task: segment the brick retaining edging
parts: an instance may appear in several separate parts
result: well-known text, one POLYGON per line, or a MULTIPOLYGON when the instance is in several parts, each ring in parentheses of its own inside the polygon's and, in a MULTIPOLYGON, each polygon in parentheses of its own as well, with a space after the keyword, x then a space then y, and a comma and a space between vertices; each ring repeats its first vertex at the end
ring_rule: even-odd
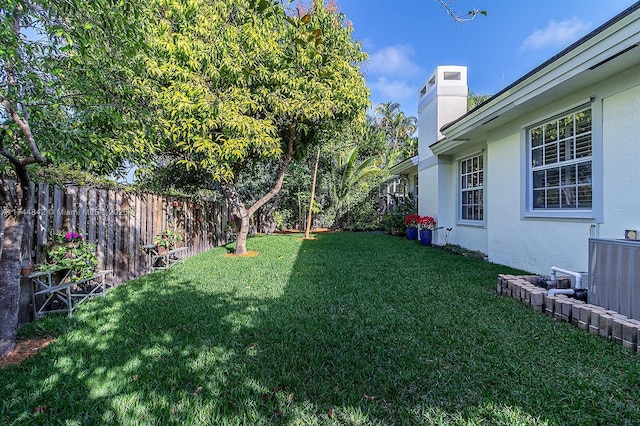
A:
POLYGON ((633 352, 640 352, 640 321, 628 318, 614 311, 563 295, 547 296, 547 290, 536 285, 539 276, 518 276, 503 274, 499 274, 497 284, 497 294, 515 298, 521 301, 528 307, 551 316, 558 322, 568 322, 579 328, 592 334, 597 335, 614 342, 633 352))

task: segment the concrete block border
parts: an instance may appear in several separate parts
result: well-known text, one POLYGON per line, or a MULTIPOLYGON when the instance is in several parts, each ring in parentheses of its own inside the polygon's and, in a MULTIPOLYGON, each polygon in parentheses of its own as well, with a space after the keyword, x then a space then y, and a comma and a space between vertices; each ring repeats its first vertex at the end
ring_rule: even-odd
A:
POLYGON ((635 353, 640 353, 640 321, 632 319, 611 310, 560 294, 553 296, 547 296, 547 290, 536 285, 539 277, 532 275, 517 275, 499 274, 496 289, 497 294, 517 299, 524 304, 538 312, 542 312, 553 317, 556 321, 569 323, 586 332, 597 335, 621 345, 626 349, 635 353))

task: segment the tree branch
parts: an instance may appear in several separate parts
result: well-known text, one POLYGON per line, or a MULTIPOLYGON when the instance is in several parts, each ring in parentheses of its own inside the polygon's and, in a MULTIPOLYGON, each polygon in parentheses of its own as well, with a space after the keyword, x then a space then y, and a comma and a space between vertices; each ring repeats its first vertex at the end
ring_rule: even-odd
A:
MULTIPOLYGON (((7 133, 5 129, 0 130, 0 155, 8 159, 13 166, 19 182, 21 190, 20 196, 16 199, 22 203, 22 194, 28 194, 30 178, 27 172, 26 166, 32 162, 25 162, 29 159, 20 160, 5 149, 4 144, 4 139, 7 133)), ((4 197, 6 203, 6 193, 4 197)))
POLYGON ((294 154, 294 146, 297 128, 297 120, 293 120, 295 121, 289 125, 288 146, 287 152, 274 187, 266 194, 252 205, 247 211, 249 216, 253 215, 256 211, 275 196, 280 190, 284 181, 284 177, 289 169, 289 165, 294 154))
MULTIPOLYGON (((27 121, 22 119, 19 114, 4 95, 0 94, 0 102, 14 122, 18 125, 26 139, 30 151, 32 156, 19 161, 20 166, 24 167, 28 164, 36 162, 45 162, 40 153, 27 121)), ((20 20, 24 11, 22 4, 18 3, 12 13, 13 17, 12 30, 18 38, 20 37, 21 25, 20 20)), ((16 78, 8 63, 5 63, 5 70, 7 74, 7 82, 11 87, 17 84, 16 78)), ((9 161, 13 161, 18 160, 4 149, 4 145, 2 145, 2 155, 9 159, 9 161)), ((2 139, 5 137, 3 133, 2 139)))
MULTIPOLYGON (((27 141, 32 156, 19 161, 23 165, 25 165, 37 162, 44 162, 44 159, 40 153, 29 126, 20 116, 5 97, 0 94, 0 102, 12 119, 18 126, 21 130, 27 141)), ((3 156, 6 151, 3 146, 3 156)))
POLYGON ((441 5, 445 10, 450 17, 456 22, 461 23, 467 23, 475 19, 478 14, 486 16, 487 12, 484 10, 480 10, 475 8, 469 11, 464 15, 460 15, 451 8, 451 5, 457 0, 438 0, 441 5))

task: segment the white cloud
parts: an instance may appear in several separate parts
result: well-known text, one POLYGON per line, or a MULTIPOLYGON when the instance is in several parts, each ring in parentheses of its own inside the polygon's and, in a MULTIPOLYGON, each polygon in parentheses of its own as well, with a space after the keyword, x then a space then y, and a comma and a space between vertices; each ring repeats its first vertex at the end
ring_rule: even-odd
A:
POLYGON ((399 102, 417 97, 416 93, 416 89, 413 85, 409 85, 407 82, 396 80, 392 80, 385 77, 380 77, 374 82, 370 82, 369 85, 372 91, 372 98, 375 93, 375 98, 380 98, 395 102, 399 102))
POLYGON ((375 75, 390 76, 413 76, 422 74, 422 70, 411 58, 415 53, 412 47, 404 45, 396 45, 382 48, 370 54, 370 59, 367 67, 367 71, 375 75))
POLYGON ((585 34, 591 27, 591 23, 585 22, 575 17, 558 22, 552 20, 548 22, 547 26, 543 29, 539 29, 535 31, 525 39, 521 46, 521 49, 531 49, 536 50, 554 47, 565 46, 575 41, 581 36, 585 34))

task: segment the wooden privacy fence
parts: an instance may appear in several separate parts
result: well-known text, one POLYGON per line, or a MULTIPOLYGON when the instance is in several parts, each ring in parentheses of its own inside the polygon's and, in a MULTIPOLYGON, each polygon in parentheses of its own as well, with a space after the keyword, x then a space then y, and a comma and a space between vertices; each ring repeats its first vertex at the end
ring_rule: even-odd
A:
POLYGON ((52 232, 67 231, 77 232, 96 245, 99 269, 114 270, 108 281, 111 286, 144 274, 148 271, 147 258, 142 246, 152 244, 157 233, 171 225, 178 229, 183 238, 181 245, 188 248, 189 256, 226 243, 228 238, 226 230, 230 214, 225 201, 207 202, 161 196, 147 193, 133 193, 120 190, 94 188, 82 186, 67 186, 63 188, 46 184, 38 184, 33 187, 34 200, 33 213, 25 254, 31 256, 32 265, 46 261, 44 247, 52 232))

